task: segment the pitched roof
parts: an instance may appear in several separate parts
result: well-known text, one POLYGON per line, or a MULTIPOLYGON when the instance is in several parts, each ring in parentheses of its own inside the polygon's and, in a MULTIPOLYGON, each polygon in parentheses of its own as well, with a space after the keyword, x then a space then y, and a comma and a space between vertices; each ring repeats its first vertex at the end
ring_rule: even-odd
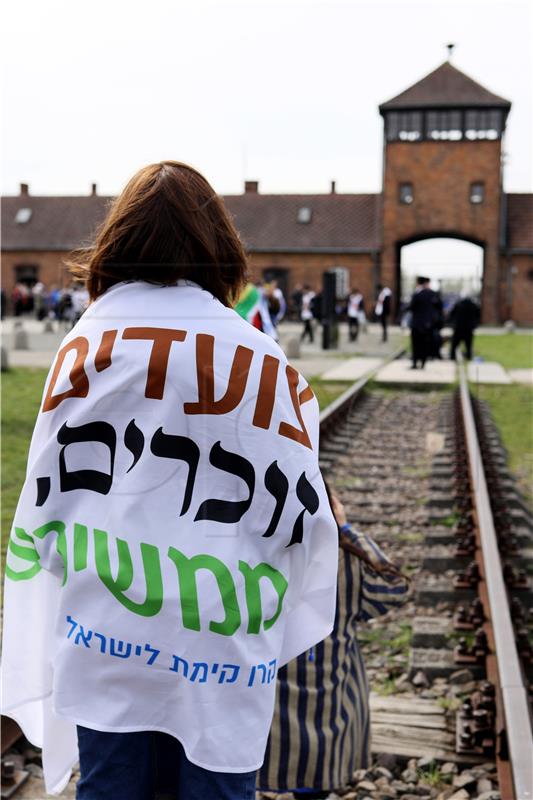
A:
POLYGON ((80 197, 19 195, 15 197, 2 197, 2 250, 53 250, 68 251, 89 243, 98 225, 103 221, 109 204, 112 198, 93 195, 80 197), (17 210, 26 208, 32 211, 29 221, 22 223, 16 222, 17 210))
POLYGON ((522 250, 533 251, 533 194, 507 194, 507 242, 509 247, 513 250, 522 250))
POLYGON ((379 109, 381 113, 391 110, 431 107, 498 107, 509 109, 512 104, 503 98, 492 93, 447 61, 416 83, 396 96, 380 105, 379 109))
POLYGON ((381 195, 373 194, 273 195, 246 193, 242 195, 225 196, 225 201, 246 246, 251 251, 340 251, 377 250, 380 246, 379 224, 381 195), (310 222, 298 222, 300 209, 310 208, 311 216, 310 222))
MULTIPOLYGON (((380 250, 380 236, 381 196, 375 194, 271 195, 248 194, 225 196, 225 202, 249 252, 350 252, 380 250), (307 223, 298 222, 298 211, 303 208, 311 209, 311 221, 307 223)), ((2 198, 2 250, 41 251, 50 250, 67 251, 91 242, 95 230, 104 217, 112 198, 96 196, 74 197, 50 197, 19 196, 2 198), (18 209, 29 208, 33 212, 26 223, 16 223, 15 218, 18 209)), ((508 194, 507 199, 507 239, 509 248, 533 251, 533 194, 508 194)))
MULTIPOLYGON (((246 193, 224 197, 226 205, 233 217, 246 247, 251 251, 326 251, 333 252, 366 251, 379 249, 380 194, 273 195, 246 193), (298 222, 298 211, 303 208, 311 209, 311 221, 307 223, 298 222)), ((91 242, 95 230, 104 217, 111 198, 98 196, 72 197, 40 197, 24 195, 15 197, 5 197, 2 201, 2 250, 54 250, 67 251, 91 242), (18 209, 29 208, 33 212, 26 223, 17 223, 15 219, 18 209)))

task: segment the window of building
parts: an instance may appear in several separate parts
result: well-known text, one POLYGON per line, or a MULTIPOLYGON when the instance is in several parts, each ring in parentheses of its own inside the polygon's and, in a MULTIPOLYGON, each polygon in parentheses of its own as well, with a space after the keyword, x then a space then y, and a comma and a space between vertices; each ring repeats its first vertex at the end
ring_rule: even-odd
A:
POLYGON ((474 204, 481 204, 484 200, 484 182, 475 182, 470 185, 470 202, 474 204))
POLYGON ((298 223, 307 224, 311 222, 312 212, 311 208, 307 207, 303 207, 298 210, 298 215, 297 217, 298 223))
POLYGON ((16 213, 15 218, 15 222, 18 224, 23 224, 27 223, 31 219, 32 213, 32 209, 28 208, 19 208, 16 213))
POLYGON ((468 140, 485 139, 496 139, 500 137, 502 133, 502 112, 497 109, 488 110, 482 109, 466 110, 465 119, 465 135, 468 140))
POLYGON ((458 140, 462 139, 462 116, 460 110, 448 110, 444 111, 428 111, 426 117, 427 139, 444 140, 458 140))
POLYGON ((416 141, 422 139, 422 113, 417 111, 410 112, 391 112, 387 115, 386 126, 386 136, 388 141, 416 141))
POLYGON ((399 202, 403 204, 409 204, 413 203, 414 199, 414 195, 413 186, 411 183, 399 183, 399 202))

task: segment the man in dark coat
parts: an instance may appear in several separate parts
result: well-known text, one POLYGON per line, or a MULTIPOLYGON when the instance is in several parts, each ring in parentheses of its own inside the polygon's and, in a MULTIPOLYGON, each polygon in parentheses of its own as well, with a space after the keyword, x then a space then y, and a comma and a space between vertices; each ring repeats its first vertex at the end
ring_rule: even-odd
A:
POLYGON ((423 369, 430 354, 431 349, 433 329, 435 324, 436 312, 435 294, 429 287, 429 279, 424 277, 417 277, 417 286, 412 296, 408 309, 411 313, 412 369, 416 369, 419 363, 423 369))
POLYGON ((471 361, 472 355, 472 348, 474 329, 478 326, 480 319, 480 309, 477 303, 468 297, 464 297, 457 302, 450 312, 449 320, 453 328, 453 334, 451 342, 450 355, 451 360, 455 360, 456 356, 456 350, 460 343, 464 342, 466 353, 466 358, 471 361))

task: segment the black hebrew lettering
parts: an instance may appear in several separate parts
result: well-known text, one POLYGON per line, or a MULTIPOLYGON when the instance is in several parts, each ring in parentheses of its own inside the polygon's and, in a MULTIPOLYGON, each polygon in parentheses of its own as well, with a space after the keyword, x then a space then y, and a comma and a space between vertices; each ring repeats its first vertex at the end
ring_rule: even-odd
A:
POLYGON ((268 468, 265 474, 264 482, 266 488, 275 499, 276 503, 273 514, 267 529, 262 537, 269 537, 273 535, 276 530, 284 508, 289 488, 289 483, 286 476, 279 467, 275 460, 268 468))
POLYGON ((41 477, 36 479, 37 487, 37 495, 36 506, 40 507, 45 503, 49 495, 51 486, 51 482, 50 477, 41 477))
POLYGON ((191 502, 198 465, 200 457, 200 451, 198 446, 194 441, 187 437, 176 435, 164 434, 161 426, 154 434, 151 441, 151 452, 158 457, 168 458, 182 460, 186 462, 188 466, 188 474, 180 516, 184 515, 188 510, 191 502))
POLYGON ((201 504, 196 514, 195 521, 202 520, 208 520, 226 523, 234 523, 239 521, 249 508, 251 504, 255 486, 255 473, 252 463, 242 456, 223 449, 220 442, 215 443, 211 449, 209 459, 211 464, 220 470, 234 475, 240 478, 246 483, 248 490, 248 498, 240 501, 231 501, 216 499, 208 499, 201 504))
POLYGON ((133 461, 127 472, 129 473, 137 463, 143 451, 145 439, 144 434, 136 424, 134 419, 132 419, 125 430, 124 441, 125 445, 132 454, 133 456, 133 461))
POLYGON ((66 421, 58 432, 57 437, 58 442, 63 445, 59 457, 60 488, 61 492, 65 492, 80 489, 85 489, 103 494, 108 494, 112 486, 116 446, 116 432, 111 424, 101 421, 97 421, 74 427, 69 428, 66 421), (83 442, 97 442, 105 444, 109 448, 110 456, 110 473, 92 469, 87 469, 68 471, 66 466, 65 451, 68 446, 83 442))
POLYGON ((319 499, 316 491, 306 477, 304 471, 297 482, 296 491, 296 495, 304 507, 302 511, 298 516, 295 522, 292 533, 291 539, 287 547, 301 543, 303 539, 303 521, 306 510, 313 516, 319 508, 319 499))

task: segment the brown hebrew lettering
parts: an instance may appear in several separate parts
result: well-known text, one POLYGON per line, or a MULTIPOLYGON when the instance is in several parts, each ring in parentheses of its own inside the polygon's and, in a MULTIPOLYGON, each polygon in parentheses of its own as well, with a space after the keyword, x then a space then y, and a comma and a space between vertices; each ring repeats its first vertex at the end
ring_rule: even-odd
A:
POLYGON ((314 393, 310 386, 308 385, 301 391, 298 398, 300 406, 314 398, 314 393))
POLYGON ((116 329, 112 330, 104 331, 101 338, 101 341, 96 354, 94 363, 96 371, 100 372, 109 367, 112 362, 111 356, 118 331, 116 329))
POLYGON ((89 391, 89 380, 84 367, 89 348, 89 341, 84 337, 80 336, 75 338, 67 344, 59 351, 53 372, 43 404, 43 413, 52 410, 59 406, 62 401, 70 397, 76 397, 83 398, 87 396, 89 391), (53 393, 60 371, 66 356, 72 350, 76 350, 76 358, 69 375, 69 379, 72 385, 70 389, 53 396, 53 393))
POLYGON ((259 387, 253 421, 253 425, 261 428, 268 429, 270 425, 273 411, 279 364, 279 359, 273 357, 269 355, 265 355, 262 368, 259 387))
POLYGON ((214 371, 214 336, 206 334, 197 334, 196 343, 197 376, 198 388, 198 401, 184 403, 184 412, 188 414, 227 414, 237 407, 243 397, 253 356, 253 350, 240 345, 236 349, 226 391, 222 398, 215 400, 214 371))
POLYGON ((174 329, 147 327, 130 327, 123 331, 122 338, 126 340, 152 340, 153 344, 148 367, 148 372, 145 393, 145 397, 153 399, 162 399, 163 395, 170 351, 173 341, 182 342, 186 337, 186 331, 174 329))
POLYGON ((286 365, 286 374, 290 395, 294 410, 300 426, 300 429, 286 422, 281 422, 279 426, 278 433, 299 443, 311 449, 313 448, 307 432, 301 413, 298 392, 299 373, 292 366, 286 365))

